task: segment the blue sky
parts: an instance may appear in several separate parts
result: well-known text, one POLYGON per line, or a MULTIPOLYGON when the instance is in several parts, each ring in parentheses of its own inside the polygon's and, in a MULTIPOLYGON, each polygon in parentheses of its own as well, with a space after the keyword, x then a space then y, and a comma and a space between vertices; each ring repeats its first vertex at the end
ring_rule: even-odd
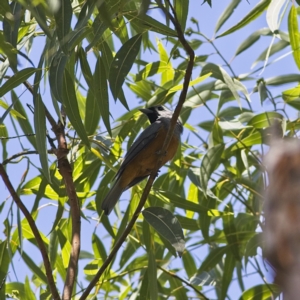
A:
MULTIPOLYGON (((206 4, 202 5, 200 0, 190 0, 190 8, 189 19, 193 17, 198 20, 201 31, 209 38, 214 38, 214 27, 219 17, 230 2, 213 0, 213 9, 206 4)), ((243 40, 256 30, 267 26, 265 12, 255 21, 232 35, 217 39, 213 41, 227 61, 231 61, 237 48, 243 40)), ((272 37, 262 37, 252 48, 232 60, 231 65, 237 75, 250 72, 251 65, 263 50, 269 46, 272 37)), ((261 77, 268 78, 278 74, 299 73, 293 61, 292 55, 290 55, 266 68, 262 74, 256 73, 253 77, 255 81, 261 77)), ((51 201, 45 200, 40 203, 41 207, 37 223, 44 233, 48 233, 52 226, 56 209, 51 201)), ((234 25, 248 12, 252 9, 258 1, 243 0, 232 16, 221 29, 220 33, 234 25)), ((91 242, 91 233, 94 229, 101 237, 101 226, 97 227, 97 222, 89 223, 82 220, 82 250, 90 251, 89 246, 91 242)), ((228 71, 223 62, 209 43, 205 43, 196 51, 196 55, 200 55, 210 53, 209 61, 222 66, 228 71)), ((27 161, 23 160, 19 165, 9 165, 9 176, 16 188, 26 168, 27 161)), ((192 125, 198 124, 200 120, 203 121, 213 118, 203 106, 194 110, 188 122, 192 125)), ((256 113, 274 109, 267 101, 262 107, 257 94, 251 96, 252 105, 256 113)), ((126 112, 125 108, 110 97, 111 114, 114 120, 126 112)), ((22 280, 26 274, 30 274, 24 265, 18 253, 14 260, 18 276, 18 280, 22 280)), ((30 57, 37 66, 38 60, 43 43, 43 38, 39 38, 33 46, 30 57)), ((140 105, 140 101, 129 89, 125 89, 126 96, 130 109, 140 105)), ((32 103, 31 95, 21 85, 16 91, 24 103, 32 103)), ((39 252, 24 240, 24 249, 34 257, 38 257, 37 262, 41 261, 39 252)), ((207 253, 206 249, 192 251, 199 265, 207 253)), ((146 52, 142 54, 144 60, 151 62, 158 61, 158 54, 146 52)), ((241 292, 235 280, 229 290, 233 300, 241 292)), ((51 103, 48 85, 46 85, 46 91, 42 95, 45 102, 51 109, 51 103)), ((248 287, 262 281, 255 276, 251 276, 245 281, 248 287)), ((189 142, 199 146, 199 141, 194 139, 186 129, 182 139, 189 137, 189 142)), ((148 13, 153 17, 162 21, 163 17, 162 12, 152 11, 148 13)), ((10 195, 0 180, 0 188, 3 192, 2 201, 10 195)), ((10 154, 15 154, 14 146, 19 143, 11 139, 9 143, 10 154)), ((181 260, 176 257, 169 267, 181 267, 181 260)), ((34 197, 23 196, 22 200, 30 207, 34 197)), ((124 193, 122 197, 122 206, 126 207, 129 194, 124 193)), ((11 199, 10 198, 1 214, 3 219, 6 215, 5 211, 9 208, 11 199)), ((287 31, 287 21, 285 16, 282 23, 281 29, 287 31)), ((216 111, 217 101, 210 101, 211 110, 216 111)), ((155 45, 155 38, 161 39, 160 35, 152 32, 151 37, 155 45)), ((274 96, 282 91, 282 87, 272 89, 274 96)), ((195 69, 193 73, 193 79, 200 75, 200 69, 195 69)), ((297 118, 297 112, 290 110, 291 118, 297 118)), ((171 50, 172 44, 164 41, 166 49, 171 50)), ((16 280, 12 269, 9 275, 11 281, 16 280)), ((89 53, 88 57, 92 64, 94 59, 93 53, 89 53)), ((207 139, 207 132, 199 131, 203 138, 207 139)), ((253 86, 253 80, 247 87, 251 93, 253 86)), ((277 57, 290 51, 289 46, 277 57)), ((4 229, 3 224, 0 224, 0 238, 4 229)), ((38 158, 34 157, 33 162, 39 166, 38 158)), ((30 172, 27 177, 36 176, 34 172, 30 172)), ((18 68, 27 67, 24 61, 18 68)), ((10 102, 9 96, 5 95, 5 99, 10 102)), ((30 147, 24 141, 24 148, 30 147)), ((263 62, 259 62, 257 66, 262 66, 263 62)), ((194 25, 189 22, 187 27, 194 25)), ((31 116, 29 109, 27 114, 31 116)), ((250 267, 248 274, 252 272, 250 267)), ((177 62, 173 61, 175 66, 177 62)), ((291 85, 287 85, 286 89, 291 85)))

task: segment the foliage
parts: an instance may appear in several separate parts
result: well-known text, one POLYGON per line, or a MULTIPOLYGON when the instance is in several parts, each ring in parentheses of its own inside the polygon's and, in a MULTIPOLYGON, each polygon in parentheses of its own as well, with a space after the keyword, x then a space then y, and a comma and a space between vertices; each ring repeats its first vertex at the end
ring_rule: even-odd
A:
MULTIPOLYGON (((200 28, 201 22, 191 8, 196 6, 186 0, 161 1, 115 0, 78 0, 44 1, 17 0, 0 2, 0 15, 2 27, 0 34, 0 86, 2 162, 0 173, 11 197, 3 198, 0 207, 3 232, 0 242, 0 298, 27 299, 69 299, 67 292, 71 290, 74 299, 118 298, 122 299, 209 298, 227 299, 230 295, 230 288, 235 284, 234 299, 268 299, 281 293, 276 285, 264 281, 265 266, 261 259, 263 220, 263 192, 266 180, 261 157, 267 147, 271 124, 278 122, 284 136, 294 137, 297 133, 299 120, 291 118, 300 109, 299 88, 300 75, 291 71, 295 66, 300 67, 298 9, 288 1, 261 0, 236 20, 235 10, 246 2, 241 0, 224 1, 227 6, 214 26, 216 39, 209 39, 200 28), (123 232, 133 216, 145 186, 144 181, 125 194, 112 215, 104 216, 100 203, 108 191, 121 159, 142 129, 149 123, 138 111, 139 107, 160 104, 175 107, 184 82, 189 60, 185 47, 178 38, 180 28, 184 31, 186 40, 196 53, 192 77, 180 115, 184 128, 182 144, 173 161, 161 170, 153 185, 143 211, 126 237, 123 232), (228 46, 240 31, 261 20, 266 11, 268 28, 259 28, 243 38, 235 52, 235 59, 244 56, 243 73, 234 69, 225 55, 225 48, 218 48, 216 44, 223 39, 228 46), (272 66, 281 62, 289 46, 293 51, 294 65, 286 71, 278 68, 273 75, 264 77, 272 66), (249 70, 247 57, 257 43, 261 53, 249 70), (105 265, 113 248, 123 236, 126 240, 115 256, 105 265), (249 285, 246 276, 250 270, 256 274, 257 284, 249 285), (94 278, 100 267, 104 269, 99 281, 94 278), (89 296, 83 294, 89 284, 93 289, 89 296), (288 23, 287 32, 280 29, 283 21, 288 23), (17 265, 21 263, 27 266, 23 273, 17 265), (233 25, 222 31, 228 21, 233 25)), ((205 0, 203 6, 197 2, 199 12, 206 6, 213 15, 215 2, 205 0)))

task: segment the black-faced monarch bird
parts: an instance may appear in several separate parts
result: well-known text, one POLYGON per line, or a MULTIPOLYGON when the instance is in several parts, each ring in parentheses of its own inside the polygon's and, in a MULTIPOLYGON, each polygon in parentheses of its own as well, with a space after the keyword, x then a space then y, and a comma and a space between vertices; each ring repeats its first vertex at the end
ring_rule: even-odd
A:
MULTIPOLYGON (((123 192, 141 181, 150 175, 152 171, 156 166, 159 152, 161 150, 169 128, 173 112, 162 106, 154 106, 149 108, 140 109, 140 111, 147 115, 151 125, 144 130, 138 137, 132 145, 126 155, 115 177, 115 180, 110 190, 102 202, 102 208, 107 216, 110 213, 123 192)), ((180 143, 180 136, 183 131, 183 127, 180 121, 178 120, 175 127, 174 133, 165 154, 162 158, 159 168, 163 166, 167 161, 171 160, 174 156, 180 143)))

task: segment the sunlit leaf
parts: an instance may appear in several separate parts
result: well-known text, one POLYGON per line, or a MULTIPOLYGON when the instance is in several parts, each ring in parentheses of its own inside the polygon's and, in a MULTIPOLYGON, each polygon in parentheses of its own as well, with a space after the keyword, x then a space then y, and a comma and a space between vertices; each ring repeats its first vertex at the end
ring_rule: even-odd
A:
POLYGON ((235 25, 229 29, 218 36, 216 37, 222 37, 229 34, 234 32, 239 29, 243 28, 244 26, 248 24, 262 14, 265 9, 267 8, 271 1, 272 0, 261 0, 244 18, 235 25))
POLYGON ((244 291, 242 295, 239 299, 240 300, 257 300, 255 299, 265 300, 276 297, 277 296, 281 293, 281 290, 278 285, 272 284, 265 285, 263 284, 261 285, 257 285, 248 289, 249 290, 244 291))
POLYGON ((298 16, 296 7, 292 4, 290 11, 288 19, 288 28, 289 32, 290 42, 293 52, 293 56, 297 66, 299 70, 300 68, 300 37, 298 25, 298 16))
POLYGON ((282 120, 283 118, 284 117, 280 114, 276 112, 264 112, 266 113, 259 114, 253 117, 248 123, 248 125, 250 125, 256 128, 262 128, 269 127, 273 124, 275 120, 282 120))
POLYGON ((232 14, 237 6, 238 6, 241 1, 242 0, 232 0, 230 4, 228 5, 219 18, 215 27, 215 32, 218 32, 219 30, 222 26, 228 19, 232 14))

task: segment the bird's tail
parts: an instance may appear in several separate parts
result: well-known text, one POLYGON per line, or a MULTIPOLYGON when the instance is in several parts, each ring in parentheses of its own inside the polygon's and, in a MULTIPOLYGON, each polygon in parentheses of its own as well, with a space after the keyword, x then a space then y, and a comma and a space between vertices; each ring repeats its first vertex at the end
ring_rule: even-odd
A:
POLYGON ((109 215, 119 199, 124 190, 125 189, 121 187, 120 184, 119 180, 117 180, 104 199, 101 207, 104 211, 106 215, 109 215))

